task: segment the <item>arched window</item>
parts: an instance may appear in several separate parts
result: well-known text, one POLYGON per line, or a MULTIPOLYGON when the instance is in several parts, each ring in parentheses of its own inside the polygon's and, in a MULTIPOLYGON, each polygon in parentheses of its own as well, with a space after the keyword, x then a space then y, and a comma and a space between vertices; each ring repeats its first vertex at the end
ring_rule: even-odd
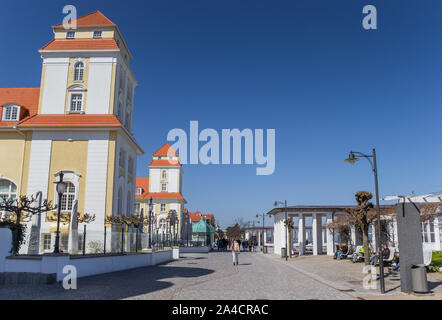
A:
POLYGON ((167 177, 167 171, 166 170, 162 170, 162 179, 166 179, 167 177))
POLYGON ((123 202, 122 195, 123 197, 122 192, 122 188, 120 187, 118 191, 118 198, 117 202, 118 200, 117 214, 120 215, 122 214, 122 200, 123 202))
POLYGON ((133 208, 131 204, 132 203, 131 198, 131 194, 129 191, 127 194, 127 202, 126 215, 130 215, 133 214, 132 210, 133 208))
POLYGON ((77 62, 74 66, 74 81, 83 81, 84 69, 84 63, 82 62, 77 62))
POLYGON ((75 188, 74 184, 70 182, 66 182, 66 190, 63 194, 61 198, 61 202, 60 207, 61 205, 61 211, 70 211, 72 210, 75 198, 75 188))
POLYGON ((18 121, 19 119, 19 113, 20 107, 16 105, 5 105, 7 106, 3 106, 3 110, 2 119, 4 121, 18 121))
POLYGON ((12 182, 8 180, 2 179, 0 179, 0 201, 4 200, 11 199, 15 200, 17 197, 17 186, 12 182))

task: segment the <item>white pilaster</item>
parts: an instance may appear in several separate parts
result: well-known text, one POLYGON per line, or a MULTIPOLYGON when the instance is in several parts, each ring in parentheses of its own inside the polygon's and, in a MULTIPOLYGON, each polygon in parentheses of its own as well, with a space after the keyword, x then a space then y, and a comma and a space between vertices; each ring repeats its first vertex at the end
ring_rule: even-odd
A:
MULTIPOLYGON (((326 228, 327 246, 327 255, 332 256, 334 255, 334 242, 333 235, 333 231, 334 230, 326 228)), ((327 216, 327 224, 332 222, 332 213, 328 213, 327 216)))
POLYGON ((298 218, 299 216, 298 231, 298 239, 299 251, 299 255, 304 255, 305 253, 305 219, 303 214, 301 213, 299 213, 298 218))
POLYGON ((322 226, 321 215, 317 214, 318 213, 313 213, 312 233, 313 239, 313 255, 323 254, 322 253, 322 226))

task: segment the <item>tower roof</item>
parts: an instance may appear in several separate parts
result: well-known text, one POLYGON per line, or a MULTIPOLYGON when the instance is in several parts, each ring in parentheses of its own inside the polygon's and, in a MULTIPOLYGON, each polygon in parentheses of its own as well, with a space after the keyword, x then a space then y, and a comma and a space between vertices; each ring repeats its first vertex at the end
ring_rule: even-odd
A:
MULTIPOLYGON (((88 14, 78 18, 76 20, 77 27, 83 27, 102 26, 115 26, 115 23, 114 23, 100 12, 99 10, 96 11, 88 14)), ((54 27, 59 27, 63 26, 62 22, 61 24, 54 25, 54 27)))
POLYGON ((178 153, 171 147, 169 143, 167 143, 165 144, 152 155, 154 156, 178 156, 178 153))

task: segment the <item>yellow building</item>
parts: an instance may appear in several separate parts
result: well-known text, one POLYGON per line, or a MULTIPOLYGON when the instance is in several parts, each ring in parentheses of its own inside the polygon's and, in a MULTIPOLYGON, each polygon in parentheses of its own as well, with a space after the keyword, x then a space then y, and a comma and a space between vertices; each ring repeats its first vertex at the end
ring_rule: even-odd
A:
MULTIPOLYGON (((134 206, 136 157, 144 153, 134 138, 132 132, 133 98, 137 83, 130 69, 131 55, 116 25, 98 11, 77 19, 77 30, 65 30, 62 25, 53 25, 54 39, 38 51, 43 59, 40 88, 0 88, 0 106, 1 110, 0 133, 0 198, 40 194, 42 198, 58 204, 58 197, 54 185, 59 179, 59 174, 63 172, 67 188, 60 205, 65 222, 62 226, 61 247, 65 252, 77 246, 69 239, 70 221, 74 211, 80 216, 85 213, 94 214, 97 218, 87 226, 91 234, 103 234, 106 216, 118 214, 132 214, 134 206)), ((52 251, 56 224, 56 212, 49 212, 32 221, 41 231, 40 252, 52 251)), ((35 250, 25 245, 20 252, 27 253, 35 250)), ((95 241, 105 241, 101 237, 95 241)))
POLYGON ((175 233, 179 238, 181 234, 185 200, 182 195, 182 180, 183 170, 179 161, 179 156, 175 150, 167 143, 153 154, 153 159, 149 166, 149 177, 136 177, 136 211, 140 213, 143 212, 144 217, 149 215, 149 202, 152 198, 153 208, 153 212, 155 219, 153 227, 153 232, 160 234, 169 234, 169 228, 172 234, 175 228, 175 233), (178 221, 172 224, 168 219, 168 215, 171 210, 175 210, 178 221))

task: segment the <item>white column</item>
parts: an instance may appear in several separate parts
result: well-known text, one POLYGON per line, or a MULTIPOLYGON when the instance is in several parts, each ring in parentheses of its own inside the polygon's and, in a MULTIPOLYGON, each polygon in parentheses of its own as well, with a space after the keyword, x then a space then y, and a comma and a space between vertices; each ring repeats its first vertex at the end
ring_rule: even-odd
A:
POLYGON ((317 214, 318 213, 313 213, 312 229, 313 243, 313 255, 323 254, 322 253, 322 226, 321 215, 317 214))
POLYGON ((303 214, 301 213, 298 214, 299 219, 298 230, 298 239, 299 251, 299 255, 304 255, 305 253, 305 219, 303 214))
MULTIPOLYGON (((327 228, 326 230, 327 244, 327 255, 332 256, 334 255, 334 243, 333 234, 333 230, 327 228)), ((327 216, 327 224, 331 222, 332 222, 332 213, 328 213, 327 216)))
POLYGON ((372 224, 372 244, 374 252, 378 251, 377 250, 377 241, 376 243, 377 236, 377 232, 375 224, 378 222, 376 222, 372 224))
POLYGON ((351 241, 353 246, 357 245, 356 244, 356 228, 353 224, 350 228, 351 232, 351 241))
POLYGON ((440 251, 442 242, 441 244, 442 239, 440 237, 440 227, 439 229, 440 223, 440 219, 441 219, 438 215, 434 220, 434 227, 435 241, 435 245, 433 249, 433 250, 440 251))

